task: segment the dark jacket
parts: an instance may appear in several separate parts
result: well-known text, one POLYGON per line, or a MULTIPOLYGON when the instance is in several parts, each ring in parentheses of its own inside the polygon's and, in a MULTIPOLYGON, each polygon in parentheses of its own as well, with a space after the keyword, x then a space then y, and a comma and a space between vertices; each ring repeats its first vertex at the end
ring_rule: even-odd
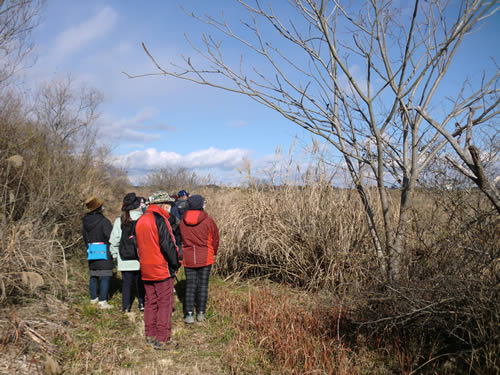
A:
POLYGON ((187 200, 180 199, 176 201, 175 208, 173 207, 172 209, 178 212, 179 218, 180 219, 182 219, 186 211, 187 212, 189 209, 189 204, 187 200))
POLYGON ((142 279, 146 281, 162 281, 174 276, 180 266, 181 252, 182 251, 176 243, 175 237, 171 226, 169 223, 169 214, 157 205, 151 204, 146 211, 138 220, 136 224, 136 235, 141 272, 142 279))
POLYGON ((180 222, 181 220, 175 216, 171 214, 170 215, 168 221, 171 226, 177 246, 179 250, 180 256, 180 260, 181 262, 183 258, 182 247, 182 239, 180 231, 180 222))
POLYGON ((180 221, 181 217, 180 213, 177 206, 175 205, 173 205, 170 212, 170 216, 175 218, 180 221))
POLYGON ((103 242, 107 244, 107 260, 96 260, 88 261, 90 270, 112 270, 114 266, 111 254, 109 250, 109 240, 112 229, 112 223, 100 212, 93 212, 86 215, 82 218, 83 228, 82 234, 86 247, 87 247, 89 243, 98 242, 103 242))
POLYGON ((194 268, 206 266, 214 263, 214 257, 217 253, 219 242, 219 235, 217 226, 211 217, 205 212, 201 210, 188 210, 185 214, 180 224, 180 229, 183 242, 183 266, 190 268, 194 268))

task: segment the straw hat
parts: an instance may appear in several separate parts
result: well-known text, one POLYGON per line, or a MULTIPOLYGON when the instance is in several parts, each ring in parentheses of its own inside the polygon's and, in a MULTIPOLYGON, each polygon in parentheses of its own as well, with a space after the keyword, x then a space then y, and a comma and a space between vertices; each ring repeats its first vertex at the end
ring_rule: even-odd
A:
POLYGON ((86 208, 87 206, 87 211, 90 212, 94 211, 103 205, 103 202, 96 197, 94 196, 93 196, 89 198, 85 201, 86 208))

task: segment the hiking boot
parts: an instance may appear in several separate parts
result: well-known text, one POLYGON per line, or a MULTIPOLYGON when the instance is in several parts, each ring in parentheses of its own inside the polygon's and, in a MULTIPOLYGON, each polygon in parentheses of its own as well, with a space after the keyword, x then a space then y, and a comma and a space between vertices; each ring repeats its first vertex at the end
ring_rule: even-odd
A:
POLYGON ((154 345, 156 342, 156 338, 153 336, 146 336, 146 343, 152 345, 154 345))
POLYGON ((187 324, 193 324, 194 322, 194 317, 193 312, 188 312, 185 317, 184 319, 184 323, 187 324))
POLYGON ((199 312, 198 314, 197 312, 196 320, 199 322, 203 322, 205 319, 205 314, 203 312, 199 312))
POLYGON ((93 299, 90 299, 90 304, 94 305, 98 303, 99 299, 97 298, 93 299))
POLYGON ((114 307, 111 305, 107 303, 109 302, 105 301, 100 301, 97 303, 97 307, 101 309, 111 309, 114 307))
POLYGON ((178 349, 179 345, 179 344, 171 340, 164 342, 156 341, 156 339, 152 347, 156 350, 164 350, 162 351, 173 350, 178 349))
POLYGON ((124 313, 127 313, 131 312, 131 308, 130 306, 128 307, 123 307, 121 311, 124 313))
POLYGON ((138 307, 140 311, 144 311, 144 304, 143 303, 139 303, 138 307))

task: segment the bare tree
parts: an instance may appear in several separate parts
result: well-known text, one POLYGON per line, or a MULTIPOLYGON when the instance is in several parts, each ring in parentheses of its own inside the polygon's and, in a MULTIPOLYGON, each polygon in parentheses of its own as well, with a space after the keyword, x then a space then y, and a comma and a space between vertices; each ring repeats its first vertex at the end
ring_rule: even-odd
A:
POLYGON ((201 185, 202 183, 202 178, 195 173, 183 167, 164 167, 148 174, 145 179, 144 184, 151 187, 164 189, 170 192, 176 191, 180 189, 184 189, 191 190, 201 185))
MULTIPOLYGON (((487 163, 491 157, 490 151, 485 155, 487 160, 483 160, 480 149, 476 145, 472 144, 472 128, 477 120, 474 116, 474 112, 476 108, 469 107, 468 118, 464 121, 466 124, 466 134, 463 142, 463 146, 460 146, 460 139, 454 138, 462 133, 457 134, 448 132, 446 127, 432 119, 429 115, 419 108, 417 110, 430 124, 440 132, 453 148, 461 163, 450 155, 445 155, 448 162, 465 176, 472 180, 488 198, 492 203, 500 215, 500 194, 492 179, 488 178, 485 168, 487 163)), ((499 113, 497 108, 494 112, 492 107, 493 114, 499 113)), ((490 145, 498 147, 494 141, 490 145)), ((456 123, 456 127, 460 128, 460 123, 456 123)), ((498 100, 493 105, 498 107, 498 100)), ((497 138, 495 134, 492 138, 497 138)))
POLYGON ((38 24, 40 19, 40 15, 44 0, 0 0, 0 87, 4 87, 6 83, 26 61, 26 57, 32 52, 33 46, 30 39, 32 31, 38 24))
POLYGON ((68 146, 75 146, 75 143, 83 139, 93 141, 94 127, 98 117, 98 108, 103 100, 102 94, 96 89, 82 85, 78 87, 70 76, 61 78, 57 78, 42 84, 35 99, 35 114, 37 123, 46 128, 64 144, 68 146))
POLYGON ((342 156, 352 181, 363 203, 376 255, 379 259, 382 273, 389 279, 396 280, 402 277, 402 267, 405 256, 405 235, 413 193, 419 176, 434 158, 451 145, 479 180, 479 162, 457 145, 455 138, 466 132, 469 141, 476 128, 498 119, 500 98, 497 86, 500 73, 497 66, 479 82, 466 81, 452 98, 443 96, 445 79, 457 68, 451 64, 464 39, 487 21, 499 8, 495 1, 477 0, 451 1, 412 1, 408 8, 401 7, 398 2, 383 0, 344 3, 336 0, 288 0, 289 10, 280 9, 280 13, 294 16, 280 16, 270 5, 264 8, 258 0, 249 1, 237 0, 249 17, 233 27, 223 17, 190 15, 214 28, 218 35, 239 42, 253 56, 254 66, 247 70, 242 57, 236 64, 223 48, 223 43, 209 34, 203 34, 202 47, 198 47, 188 37, 188 41, 201 58, 201 63, 190 57, 183 57, 184 65, 172 64, 167 68, 157 62, 143 42, 143 48, 159 71, 153 73, 130 76, 165 75, 242 94, 278 112, 286 118, 331 144, 342 156), (391 204, 387 185, 399 187, 399 205, 391 204), (370 178, 377 185, 377 201, 371 201, 367 191, 367 182, 370 178))

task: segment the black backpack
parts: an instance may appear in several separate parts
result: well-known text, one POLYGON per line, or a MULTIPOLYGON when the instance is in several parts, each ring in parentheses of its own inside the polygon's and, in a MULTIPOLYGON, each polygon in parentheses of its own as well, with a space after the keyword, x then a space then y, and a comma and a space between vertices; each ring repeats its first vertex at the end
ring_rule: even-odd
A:
POLYGON ((122 233, 121 235, 119 249, 119 253, 122 260, 138 260, 136 236, 135 235, 135 229, 136 221, 130 221, 130 222, 121 226, 122 233))

